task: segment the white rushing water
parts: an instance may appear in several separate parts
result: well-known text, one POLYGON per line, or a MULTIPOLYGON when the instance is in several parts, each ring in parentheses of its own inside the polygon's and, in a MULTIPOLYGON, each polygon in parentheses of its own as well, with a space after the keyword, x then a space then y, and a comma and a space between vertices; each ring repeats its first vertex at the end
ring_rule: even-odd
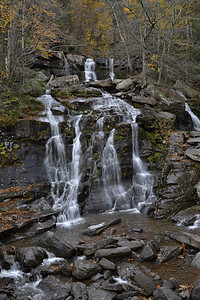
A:
POLYGON ((70 75, 71 73, 69 64, 67 59, 63 53, 64 64, 66 76, 70 75))
POLYGON ((85 63, 85 81, 88 82, 91 80, 96 81, 97 79, 95 71, 95 63, 93 59, 91 58, 87 58, 86 62, 85 63))
MULTIPOLYGON (((193 113, 190 107, 187 103, 188 102, 185 102, 185 109, 190 115, 193 122, 194 128, 196 131, 200 131, 200 121, 198 117, 193 113)), ((178 94, 186 100, 184 101, 187 101, 187 99, 182 92, 178 91, 177 92, 178 94)))
MULTIPOLYGON (((139 156, 138 135, 138 127, 136 122, 136 118, 140 113, 140 111, 119 98, 112 97, 110 94, 104 93, 102 98, 94 100, 93 109, 102 111, 104 115, 104 118, 111 117, 110 114, 115 115, 122 121, 120 122, 130 124, 132 131, 132 158, 133 176, 132 181, 128 188, 124 186, 121 180, 121 169, 114 143, 115 129, 111 130, 102 153, 101 163, 102 167, 102 181, 104 196, 104 204, 105 210, 124 210, 137 208, 140 209, 143 203, 150 203, 156 199, 153 193, 153 185, 154 179, 152 175, 147 171, 145 166, 139 156)), ((103 124, 101 127, 101 131, 103 131, 103 124)))
MULTIPOLYGON (((75 131, 75 138, 73 139, 72 156, 71 162, 67 162, 64 141, 60 132, 60 123, 63 119, 61 117, 53 114, 52 109, 57 110, 63 113, 66 108, 48 94, 47 94, 40 97, 38 100, 42 102, 46 109, 46 121, 50 123, 51 131, 51 136, 46 145, 46 153, 45 164, 48 176, 51 186, 51 196, 54 202, 53 208, 61 211, 61 212, 58 218, 58 224, 62 224, 81 219, 80 218, 79 208, 77 202, 77 193, 81 175, 79 171, 81 156, 81 147, 80 138, 81 134, 79 124, 82 115, 69 118, 70 125, 74 127, 75 131)), ((42 121, 45 121, 43 117, 42 121)))
POLYGON ((109 75, 112 80, 116 79, 115 78, 114 69, 114 62, 113 58, 109 58, 109 75))
POLYGON ((53 200, 53 208, 60 211, 57 221, 57 225, 68 226, 71 224, 81 221, 78 200, 78 195, 83 169, 83 165, 88 166, 89 174, 87 173, 94 189, 99 190, 101 196, 98 205, 101 206, 100 210, 107 211, 135 209, 139 210, 144 203, 150 203, 155 200, 153 193, 153 184, 154 178, 147 170, 139 156, 138 133, 138 127, 136 122, 136 118, 140 113, 140 111, 119 98, 113 97, 109 93, 104 93, 101 97, 84 100, 80 98, 73 101, 84 105, 88 102, 88 109, 78 115, 73 116, 69 114, 67 122, 68 131, 74 130, 74 136, 72 144, 68 145, 68 151, 66 151, 64 140, 60 131, 60 124, 63 120, 62 116, 65 112, 65 107, 59 102, 54 99, 48 94, 42 96, 38 99, 45 105, 45 111, 43 115, 40 119, 50 123, 51 131, 51 136, 47 142, 45 164, 49 181, 51 186, 51 196, 53 200), (106 125, 110 120, 114 120, 113 127, 116 124, 124 124, 132 133, 132 171, 133 177, 124 184, 122 180, 120 161, 119 160, 115 143, 116 128, 106 125), (85 131, 84 124, 88 120, 90 120, 95 111, 95 116, 92 120, 95 122, 92 128, 93 133, 84 148, 84 153, 82 152, 81 137, 85 131), (71 152, 70 157, 65 157, 68 152, 71 147, 71 152), (57 112, 54 116, 54 110, 59 111, 60 115, 57 112))

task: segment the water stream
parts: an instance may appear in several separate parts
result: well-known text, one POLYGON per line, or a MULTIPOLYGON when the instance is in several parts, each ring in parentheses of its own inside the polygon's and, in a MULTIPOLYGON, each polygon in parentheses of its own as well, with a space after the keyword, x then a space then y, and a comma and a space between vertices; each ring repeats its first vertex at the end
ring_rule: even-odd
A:
MULTIPOLYGON (((193 113, 190 107, 187 103, 188 102, 185 102, 185 109, 189 114, 190 115, 193 122, 194 128, 196 131, 200 131, 200 121, 198 117, 193 113)), ((177 92, 178 94, 186 100, 184 101, 187 101, 187 99, 182 92, 178 91, 177 92)))
POLYGON ((114 63, 113 58, 109 58, 109 75, 112 80, 116 79, 115 78, 114 69, 114 63))
POLYGON ((74 129, 74 137, 71 145, 67 145, 60 131, 60 125, 63 120, 66 113, 65 107, 59 102, 54 99, 48 93, 38 99, 45 105, 45 111, 42 120, 50 123, 51 131, 51 136, 47 142, 45 164, 49 181, 51 186, 51 196, 53 200, 53 209, 60 211, 57 221, 59 225, 63 225, 81 220, 78 199, 80 187, 84 177, 88 177, 91 182, 90 191, 101 195, 96 206, 95 199, 90 198, 90 206, 93 206, 93 211, 109 211, 133 209, 140 210, 142 206, 155 200, 153 192, 153 187, 154 177, 147 170, 139 155, 138 134, 138 127, 136 122, 136 118, 140 111, 119 98, 113 97, 107 93, 103 93, 101 98, 91 98, 87 100, 80 98, 75 99, 72 103, 74 105, 86 105, 88 110, 77 110, 75 116, 73 111, 67 116, 66 127, 74 129), (120 124, 130 129, 132 140, 130 147, 132 147, 132 158, 130 154, 129 164, 132 165, 132 177, 123 182, 120 162, 115 143, 116 125, 120 127, 120 124), (87 138, 87 148, 82 151, 82 147, 81 140, 85 141, 86 124, 93 118, 94 126, 90 140, 87 138), (72 149, 70 157, 66 157, 67 152, 65 147, 72 149), (90 166, 90 174, 87 173, 84 166, 90 166), (108 125, 109 120, 113 120, 113 124, 108 125), (54 110, 60 113, 54 114, 54 110))
POLYGON ((51 132, 51 136, 46 145, 46 149, 45 166, 47 171, 47 175, 51 185, 51 196, 53 200, 53 208, 56 210, 60 210, 61 212, 58 218, 58 224, 72 221, 79 220, 80 216, 79 209, 77 202, 77 194, 79 183, 81 176, 79 169, 81 158, 81 149, 80 136, 81 134, 79 124, 82 115, 74 116, 75 117, 69 116, 68 121, 68 126, 72 126, 75 130, 75 136, 73 140, 72 155, 72 159, 70 163, 66 158, 66 151, 64 141, 60 131, 60 124, 63 120, 63 117, 59 115, 54 115, 52 109, 64 113, 65 107, 60 103, 54 99, 48 94, 41 96, 38 100, 43 103, 46 109, 45 111, 46 119, 42 118, 42 121, 50 122, 51 132))
POLYGON ((87 58, 86 62, 85 63, 85 82, 90 82, 88 81, 92 80, 96 81, 97 79, 95 71, 95 63, 93 59, 91 58, 87 58))

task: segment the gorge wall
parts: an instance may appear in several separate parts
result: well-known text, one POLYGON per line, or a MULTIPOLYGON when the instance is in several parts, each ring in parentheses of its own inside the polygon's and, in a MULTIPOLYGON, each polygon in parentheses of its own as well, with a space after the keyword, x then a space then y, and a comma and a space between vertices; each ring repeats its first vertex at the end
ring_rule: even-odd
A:
MULTIPOLYGON (((151 84, 146 88, 142 90, 138 76, 123 80, 119 79, 113 80, 103 80, 88 83, 89 87, 80 84, 77 75, 59 78, 52 81, 52 95, 65 106, 64 120, 61 124, 61 132, 65 143, 66 157, 70 162, 74 135, 74 127, 69 127, 68 120, 69 114, 74 116, 82 113, 83 117, 80 122, 81 132, 82 157, 81 178, 78 193, 78 203, 82 215, 90 213, 103 211, 99 201, 102 191, 98 184, 100 168, 99 154, 102 150, 100 145, 93 139, 95 131, 96 120, 102 118, 102 113, 97 108, 88 114, 90 107, 102 93, 93 88, 103 88, 113 93, 124 100, 130 105, 141 110, 137 118, 137 122, 139 126, 139 153, 149 172, 154 175, 154 182, 153 189, 157 200, 150 205, 142 207, 143 212, 154 215, 159 218, 173 215, 179 211, 199 203, 197 184, 199 180, 199 163, 200 159, 199 152, 199 143, 200 133, 193 130, 193 125, 190 116, 185 110, 185 100, 177 94, 176 89, 161 88, 151 84), (82 97, 82 101, 74 99, 73 95, 82 97), (93 148, 92 153, 88 150, 91 144, 93 148)), ((44 164, 45 154, 45 145, 51 134, 49 124, 36 118, 32 120, 20 120, 14 127, 1 128, 0 135, 1 155, 1 167, 0 174, 1 188, 0 201, 7 201, 16 197, 27 198, 30 202, 45 196, 52 206, 52 200, 49 193, 50 188, 44 164)), ((123 116, 116 113, 113 117, 105 117, 104 128, 115 128, 114 142, 121 169, 121 178, 124 185, 129 185, 133 177, 132 158, 132 132, 130 124, 122 122, 123 116)), ((102 145, 106 143, 109 134, 105 130, 102 145)))

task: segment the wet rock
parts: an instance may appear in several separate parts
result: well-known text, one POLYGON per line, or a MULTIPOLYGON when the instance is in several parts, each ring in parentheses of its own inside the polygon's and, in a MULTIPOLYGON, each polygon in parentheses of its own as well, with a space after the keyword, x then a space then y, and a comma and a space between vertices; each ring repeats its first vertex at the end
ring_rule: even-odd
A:
POLYGON ((105 258, 102 258, 99 263, 102 268, 108 270, 114 270, 116 269, 116 265, 112 262, 105 258))
POLYGON ((111 270, 107 270, 105 271, 104 272, 104 280, 110 279, 108 278, 112 275, 112 271, 111 270))
POLYGON ((158 253, 158 258, 156 262, 159 263, 163 263, 168 261, 179 255, 182 251, 182 249, 180 247, 176 246, 167 246, 163 248, 162 248, 159 254, 158 253))
POLYGON ((156 286, 153 280, 149 278, 143 273, 142 272, 138 272, 134 277, 134 281, 136 282, 138 286, 142 288, 149 296, 151 296, 156 288, 156 286))
POLYGON ((189 233, 181 231, 182 232, 177 232, 179 233, 173 232, 165 231, 165 235, 182 243, 189 245, 198 249, 200 249, 200 239, 199 235, 189 233))
POLYGON ((79 79, 77 75, 71 75, 67 76, 57 77, 55 79, 49 82, 49 85, 53 88, 64 88, 75 85, 79 85, 80 84, 79 79))
POLYGON ((107 257, 105 258, 114 257, 120 257, 129 256, 131 253, 131 249, 127 247, 117 247, 119 248, 109 249, 100 249, 95 252, 94 256, 98 258, 100 258, 107 257))
POLYGON ((61 272, 64 276, 68 277, 72 275, 72 272, 68 262, 64 262, 61 266, 60 269, 60 274, 61 272))
POLYGON ((76 260, 75 262, 74 260, 72 275, 78 279, 80 280, 84 280, 90 278, 101 270, 101 267, 97 264, 93 263, 92 261, 84 260, 76 260))
POLYGON ((77 283, 72 283, 71 288, 71 293, 74 298, 78 299, 81 298, 79 299, 83 299, 85 300, 86 298, 86 284, 85 284, 81 282, 75 282, 77 283))
POLYGON ((75 54, 70 54, 72 53, 68 54, 67 53, 67 58, 70 62, 80 66, 83 67, 84 67, 85 57, 86 56, 75 54))
POLYGON ((187 149, 185 153, 185 155, 192 159, 192 160, 197 161, 199 162, 200 160, 200 149, 192 148, 194 149, 187 149))
POLYGON ((200 279, 196 280, 193 284, 193 288, 191 294, 191 300, 199 300, 200 290, 200 279))
POLYGON ((54 299, 64 300, 70 295, 71 285, 66 283, 64 283, 59 280, 55 277, 51 275, 42 280, 38 286, 38 288, 42 290, 44 294, 42 296, 41 294, 41 299, 48 300, 56 300, 54 299))
POLYGON ((10 268, 13 264, 14 259, 13 255, 10 255, 4 252, 1 252, 0 250, 0 257, 1 265, 3 269, 9 270, 10 268))
POLYGON ((116 90, 119 91, 127 91, 127 90, 132 88, 134 87, 134 83, 132 79, 129 78, 124 80, 123 81, 118 84, 117 83, 116 90))
POLYGON ((103 80, 92 81, 88 83, 88 85, 94 87, 98 88, 102 88, 109 91, 110 90, 112 90, 115 86, 110 78, 103 80))
POLYGON ((98 249, 100 249, 104 248, 109 245, 116 244, 117 242, 117 240, 113 238, 104 238, 106 239, 102 239, 96 242, 96 244, 89 244, 88 246, 88 244, 81 246, 77 247, 85 253, 83 254, 88 256, 95 253, 98 249))
POLYGON ((172 221, 179 223, 186 226, 190 226, 193 225, 196 220, 196 214, 200 214, 200 207, 198 206, 194 206, 187 209, 183 210, 176 214, 172 217, 172 221))
POLYGON ((91 236, 99 235, 101 233, 110 226, 112 226, 120 223, 121 221, 121 219, 119 218, 115 219, 110 221, 111 222, 103 223, 99 224, 90 226, 90 227, 83 232, 84 235, 91 236))
POLYGON ((7 300, 8 298, 6 294, 0 294, 0 300, 7 300))
POLYGON ((157 257, 157 253, 152 243, 151 242, 147 242, 144 246, 141 252, 140 257, 143 260, 147 261, 151 260, 155 260, 157 257))
POLYGON ((137 250, 141 248, 142 247, 142 243, 139 241, 132 241, 124 240, 120 240, 117 244, 118 246, 123 247, 127 247, 131 249, 132 250, 137 250))
POLYGON ((200 252, 198 252, 195 256, 191 263, 191 266, 195 268, 200 270, 200 252))
POLYGON ((102 278, 103 280, 103 275, 99 273, 96 274, 90 279, 95 282, 98 281, 98 284, 102 278))
POLYGON ((27 247, 25 248, 21 248, 16 251, 16 260, 20 262, 20 264, 24 266, 25 267, 35 267, 39 265, 43 260, 43 259, 47 257, 47 256, 46 252, 39 248, 35 247, 27 247))
POLYGON ((170 300, 168 299, 175 300, 181 300, 181 297, 176 294, 178 293, 176 293, 170 289, 168 288, 162 287, 155 290, 157 291, 154 291, 153 296, 155 300, 170 300))
POLYGON ((200 182, 198 182, 195 186, 197 193, 199 200, 200 198, 200 182))
POLYGON ((133 103, 146 104, 151 106, 155 106, 156 105, 156 101, 155 98, 151 97, 135 96, 132 97, 132 101, 133 103))
POLYGON ((192 98, 197 96, 198 94, 198 92, 197 91, 193 89, 184 82, 180 80, 177 80, 174 86, 177 90, 181 91, 184 95, 186 97, 192 98))
POLYGON ((139 295, 138 294, 138 292, 137 291, 133 291, 131 292, 125 293, 118 295, 117 294, 116 300, 130 299, 133 300, 139 300, 141 299, 133 296, 139 295))
POLYGON ((92 288, 89 292, 89 300, 103 300, 101 299, 107 300, 111 300, 115 298, 117 294, 117 293, 109 291, 108 291, 97 289, 92 288))
POLYGON ((115 282, 116 283, 105 282, 101 284, 103 285, 102 286, 103 290, 106 290, 118 292, 122 292, 124 289, 123 285, 119 283, 115 282))
POLYGON ((47 232, 40 240, 40 245, 45 248, 51 252, 53 252, 56 256, 65 258, 70 257, 75 253, 75 251, 74 247, 70 244, 64 241, 60 238, 56 236, 55 235, 53 232, 47 232))

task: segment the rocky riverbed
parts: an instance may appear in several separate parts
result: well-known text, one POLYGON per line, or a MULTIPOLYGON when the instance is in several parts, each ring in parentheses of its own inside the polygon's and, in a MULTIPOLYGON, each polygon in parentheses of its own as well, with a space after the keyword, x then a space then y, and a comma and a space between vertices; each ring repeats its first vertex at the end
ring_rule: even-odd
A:
MULTIPOLYGON (((200 241, 198 237, 199 229, 188 229, 184 226, 178 226, 168 220, 157 220, 132 211, 90 216, 69 227, 62 227, 58 226, 44 233, 34 230, 34 224, 26 230, 4 240, 1 246, 1 267, 0 280, 1 284, 0 299, 92 299, 96 300, 101 299, 185 299, 199 299, 200 287, 200 241), (175 241, 182 236, 181 242, 175 241)), ((54 218, 50 218, 53 223, 54 218)))

